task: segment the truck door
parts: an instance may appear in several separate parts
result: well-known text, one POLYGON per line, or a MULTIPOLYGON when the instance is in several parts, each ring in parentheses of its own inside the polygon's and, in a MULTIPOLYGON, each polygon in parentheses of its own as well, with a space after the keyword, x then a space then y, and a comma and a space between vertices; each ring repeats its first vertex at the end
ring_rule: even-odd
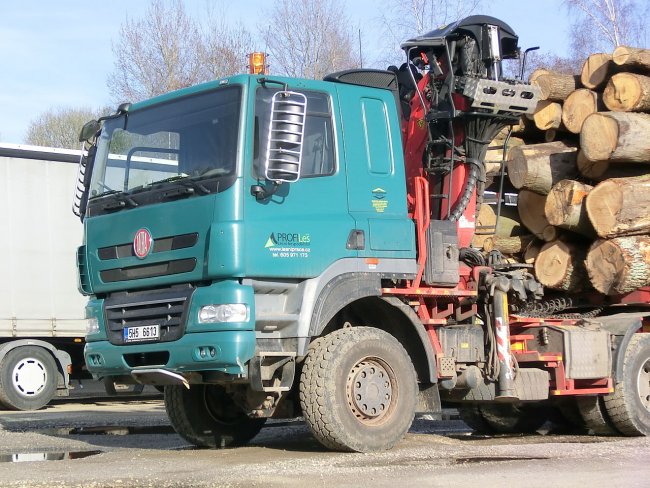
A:
MULTIPOLYGON (((258 276, 303 278, 317 276, 336 260, 347 257, 356 257, 356 251, 346 247, 349 234, 354 228, 354 222, 348 212, 347 205, 345 172, 341 170, 341 154, 335 137, 337 120, 334 115, 332 96, 325 91, 307 90, 297 90, 307 95, 307 114, 302 159, 301 178, 295 182, 281 184, 274 195, 258 201, 254 195, 246 196, 246 267, 258 276)), ((264 181, 264 160, 266 148, 265 136, 267 132, 271 97, 278 89, 276 84, 265 87, 259 84, 255 89, 255 126, 253 132, 253 162, 252 175, 248 175, 248 181, 252 184, 263 184, 269 187, 270 183, 264 181)))
POLYGON ((390 91, 346 85, 337 87, 343 123, 344 152, 346 161, 348 201, 350 215, 354 218, 356 228, 364 232, 366 244, 361 256, 413 258, 415 242, 414 225, 407 215, 406 189, 399 119, 394 97, 390 91))

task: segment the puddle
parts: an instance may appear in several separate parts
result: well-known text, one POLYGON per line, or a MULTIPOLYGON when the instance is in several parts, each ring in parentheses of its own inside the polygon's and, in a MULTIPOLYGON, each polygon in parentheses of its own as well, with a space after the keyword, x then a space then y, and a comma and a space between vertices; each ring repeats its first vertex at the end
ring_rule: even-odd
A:
POLYGON ((464 458, 458 458, 454 459, 454 463, 459 464, 485 463, 492 462, 520 461, 539 460, 545 460, 550 458, 544 457, 468 457, 464 458))
POLYGON ((41 429, 36 432, 46 435, 114 435, 118 436, 135 435, 170 434, 174 434, 175 432, 172 426, 132 426, 128 427, 122 426, 91 426, 87 427, 61 428, 45 429, 41 429))
POLYGON ((7 462, 11 463, 24 462, 55 461, 81 459, 99 454, 103 451, 98 450, 90 450, 86 451, 73 451, 51 452, 20 453, 0 454, 0 462, 7 462))

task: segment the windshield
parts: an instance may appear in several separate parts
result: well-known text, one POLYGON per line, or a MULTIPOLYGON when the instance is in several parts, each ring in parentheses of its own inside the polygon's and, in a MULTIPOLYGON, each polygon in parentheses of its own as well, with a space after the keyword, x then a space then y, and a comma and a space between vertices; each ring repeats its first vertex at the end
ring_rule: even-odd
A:
POLYGON ((105 121, 100 135, 90 187, 90 199, 110 193, 141 191, 157 183, 194 179, 199 180, 235 174, 241 98, 241 87, 234 86, 222 88, 212 92, 186 97, 140 110, 105 121))

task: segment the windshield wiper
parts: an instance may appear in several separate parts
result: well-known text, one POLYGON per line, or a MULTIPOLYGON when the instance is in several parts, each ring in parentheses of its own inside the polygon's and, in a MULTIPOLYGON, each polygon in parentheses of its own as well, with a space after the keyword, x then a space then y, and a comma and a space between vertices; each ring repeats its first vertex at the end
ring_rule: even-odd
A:
POLYGON ((134 199, 127 195, 122 192, 113 190, 116 192, 111 194, 114 195, 113 201, 106 203, 101 207, 105 210, 116 210, 124 208, 128 205, 130 207, 137 207, 138 203, 134 199))

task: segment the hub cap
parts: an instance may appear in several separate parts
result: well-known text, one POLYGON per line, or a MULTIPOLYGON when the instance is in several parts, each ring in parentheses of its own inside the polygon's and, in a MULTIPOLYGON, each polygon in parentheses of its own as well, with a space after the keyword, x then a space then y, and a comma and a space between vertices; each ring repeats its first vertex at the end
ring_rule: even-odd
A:
POLYGON ((637 385, 640 399, 642 404, 646 409, 650 411, 650 358, 641 366, 638 377, 638 383, 637 385))
POLYGON ((348 403, 355 416, 363 423, 374 424, 381 422, 387 416, 394 398, 394 387, 395 381, 393 372, 384 362, 376 358, 365 358, 352 368, 347 379, 347 389, 348 403))
POLYGON ((22 395, 28 397, 33 397, 39 395, 46 385, 48 378, 47 372, 45 366, 38 360, 34 358, 24 358, 19 361, 14 368, 12 374, 12 382, 16 391, 22 395))

